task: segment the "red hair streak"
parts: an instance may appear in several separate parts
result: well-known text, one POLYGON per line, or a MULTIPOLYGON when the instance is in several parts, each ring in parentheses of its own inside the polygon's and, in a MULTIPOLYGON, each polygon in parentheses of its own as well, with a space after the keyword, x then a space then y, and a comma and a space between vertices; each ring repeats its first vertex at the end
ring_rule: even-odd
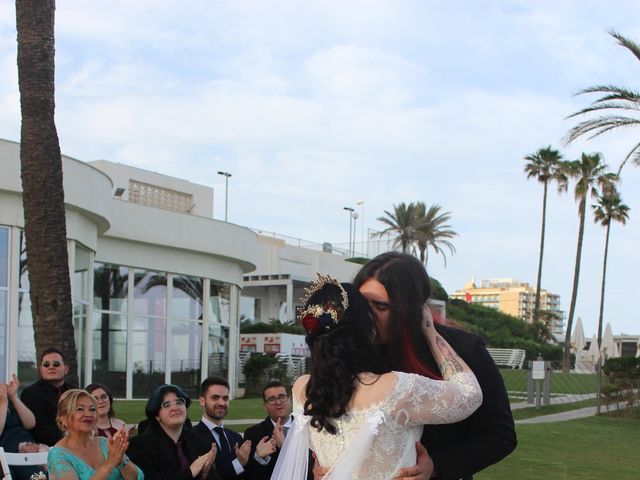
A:
MULTIPOLYGON (((403 324, 403 347, 404 353, 402 356, 403 367, 406 372, 418 374, 430 378, 439 380, 443 379, 439 372, 434 372, 429 366, 422 363, 416 354, 415 347, 408 330, 405 324, 403 324)), ((426 344, 423 348, 429 348, 426 344)))

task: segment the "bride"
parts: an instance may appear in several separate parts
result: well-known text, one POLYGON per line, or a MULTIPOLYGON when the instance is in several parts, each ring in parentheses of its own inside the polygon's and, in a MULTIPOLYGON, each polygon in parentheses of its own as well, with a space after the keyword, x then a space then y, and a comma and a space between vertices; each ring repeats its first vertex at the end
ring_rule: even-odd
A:
POLYGON ((352 284, 340 283, 328 276, 321 276, 307 289, 300 318, 308 335, 306 340, 311 352, 311 374, 300 377, 293 387, 294 409, 294 424, 289 431, 271 478, 278 480, 306 479, 308 448, 314 451, 321 467, 331 467, 322 480, 391 479, 401 467, 412 466, 416 463, 416 442, 420 439, 423 424, 436 424, 457 422, 469 416, 482 403, 482 393, 474 375, 464 362, 434 328, 429 310, 425 307, 423 331, 444 380, 434 380, 414 374, 384 371, 376 343, 377 329, 367 301, 352 284))

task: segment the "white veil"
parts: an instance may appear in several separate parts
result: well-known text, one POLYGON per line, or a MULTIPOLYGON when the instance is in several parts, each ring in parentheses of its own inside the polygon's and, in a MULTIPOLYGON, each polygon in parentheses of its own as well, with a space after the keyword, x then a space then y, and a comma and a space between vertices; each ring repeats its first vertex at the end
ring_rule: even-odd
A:
MULTIPOLYGON (((309 424, 310 418, 303 415, 300 411, 294 418, 293 424, 286 438, 276 464, 271 480, 305 480, 307 475, 309 442, 309 424)), ((372 415, 360 429, 338 460, 322 479, 325 480, 351 480, 360 467, 367 455, 374 438, 378 432, 378 426, 386 420, 383 412, 379 411, 372 415)))

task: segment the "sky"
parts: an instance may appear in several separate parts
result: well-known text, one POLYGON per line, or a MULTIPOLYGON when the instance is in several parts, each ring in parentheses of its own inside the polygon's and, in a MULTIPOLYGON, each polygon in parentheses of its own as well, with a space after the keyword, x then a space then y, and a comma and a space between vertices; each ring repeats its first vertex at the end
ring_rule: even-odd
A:
MULTIPOLYGON (((376 219, 402 201, 438 204, 451 214, 451 226, 457 233, 454 256, 430 256, 428 270, 450 293, 471 280, 511 277, 536 285, 543 186, 524 175, 524 157, 547 145, 560 149, 566 159, 577 159, 582 152, 600 152, 613 171, 639 139, 635 129, 565 145, 563 138, 577 120, 565 118, 595 98, 573 94, 592 84, 615 84, 637 89, 639 62, 606 32, 613 29, 640 43, 640 3, 633 1, 606 2, 585 0, 519 1, 381 1, 241 1, 144 0, 124 1, 60 0, 56 12, 56 122, 63 154, 85 161, 105 158, 214 187, 214 218, 223 219, 225 182, 219 170, 230 172, 228 213, 230 222, 318 243, 328 242, 346 248, 350 229, 347 205, 361 216, 356 220, 356 251, 363 251, 362 233, 384 228, 376 219)), ((621 198, 631 209, 628 224, 612 226, 604 315, 615 333, 640 334, 640 318, 632 303, 638 292, 640 221, 640 167, 628 165, 622 173, 621 198)), ((550 189, 542 287, 560 295, 562 310, 569 311, 578 227, 577 205, 571 192, 560 195, 550 189)), ((14 1, 0 0, 0 138, 19 141, 20 122, 14 1)), ((576 316, 581 318, 587 338, 597 332, 605 230, 593 222, 591 212, 586 225, 576 316)))

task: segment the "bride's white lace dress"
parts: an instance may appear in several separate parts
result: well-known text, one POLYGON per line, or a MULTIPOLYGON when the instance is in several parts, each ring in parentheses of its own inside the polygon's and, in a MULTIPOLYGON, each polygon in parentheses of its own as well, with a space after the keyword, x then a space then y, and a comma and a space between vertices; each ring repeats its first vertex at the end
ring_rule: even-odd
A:
POLYGON ((480 388, 473 374, 461 373, 455 374, 447 381, 432 380, 415 374, 391 372, 395 379, 385 398, 365 408, 354 408, 333 422, 338 430, 336 435, 310 427, 308 418, 302 414, 302 400, 294 396, 294 414, 295 422, 293 438, 287 440, 272 479, 296 480, 305 470, 293 467, 291 461, 284 458, 293 455, 301 456, 306 464, 306 447, 314 451, 320 464, 325 467, 332 467, 324 480, 346 480, 355 479, 382 480, 391 479, 400 468, 415 465, 416 459, 415 442, 420 440, 423 424, 437 424, 457 422, 467 417, 480 406, 483 397, 480 388))

